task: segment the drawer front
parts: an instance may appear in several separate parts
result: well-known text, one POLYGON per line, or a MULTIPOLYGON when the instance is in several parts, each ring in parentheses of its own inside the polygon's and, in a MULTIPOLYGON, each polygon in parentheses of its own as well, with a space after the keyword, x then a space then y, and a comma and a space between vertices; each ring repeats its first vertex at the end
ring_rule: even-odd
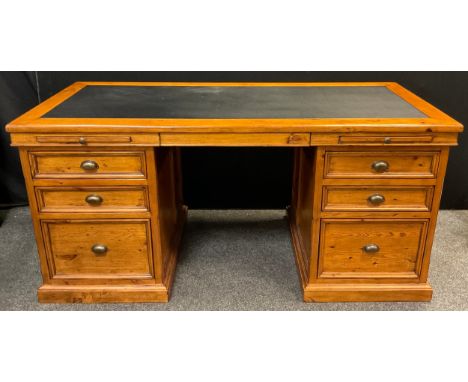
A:
POLYGON ((324 175, 327 178, 403 178, 407 177, 420 178, 435 178, 437 170, 438 156, 438 152, 398 152, 380 151, 370 152, 335 152, 326 152, 324 175))
POLYGON ((135 152, 29 152, 32 172, 34 178, 113 178, 146 178, 146 168, 143 150, 139 152, 135 152))
POLYGON ((134 211, 140 212, 148 210, 147 192, 145 187, 122 187, 118 188, 92 187, 73 188, 57 187, 36 187, 36 193, 40 212, 111 212, 134 211))
POLYGON ((245 133, 241 134, 231 133, 207 133, 203 134, 193 133, 161 133, 161 145, 164 146, 248 146, 309 146, 310 142, 310 133, 245 133))
POLYGON ((432 187, 374 187, 370 186, 362 187, 332 186, 326 186, 323 191, 323 198, 322 211, 383 211, 387 210, 392 211, 430 211, 432 198, 432 187))
POLYGON ((398 221, 392 220, 369 220, 363 221, 349 219, 351 220, 322 220, 320 243, 319 278, 418 278, 420 265, 424 248, 424 239, 426 234, 427 220, 402 220, 398 221))
POLYGON ((339 143, 344 144, 426 144, 431 143, 434 139, 434 137, 429 135, 425 136, 418 135, 410 136, 373 136, 351 135, 346 136, 339 136, 339 143))
POLYGON ((12 146, 31 147, 37 146, 44 147, 93 147, 106 147, 113 146, 117 147, 126 146, 159 146, 159 133, 147 134, 121 134, 113 133, 112 135, 106 134, 84 134, 80 135, 72 134, 40 134, 38 135, 26 133, 16 133, 11 135, 11 142, 12 146))
POLYGON ((136 221, 115 220, 99 221, 42 221, 45 238, 49 269, 54 278, 152 278, 152 269, 149 221, 140 220, 136 221))

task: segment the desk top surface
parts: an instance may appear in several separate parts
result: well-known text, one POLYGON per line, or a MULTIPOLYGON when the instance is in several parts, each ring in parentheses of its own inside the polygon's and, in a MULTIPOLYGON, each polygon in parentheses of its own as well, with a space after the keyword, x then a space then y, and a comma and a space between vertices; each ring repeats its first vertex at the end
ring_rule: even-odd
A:
POLYGON ((428 118, 425 114, 383 86, 315 87, 296 86, 125 86, 87 86, 45 114, 43 118, 137 118, 160 119, 271 119, 346 118, 428 118))
POLYGON ((454 130, 461 128, 458 123, 434 107, 395 83, 108 83, 78 82, 65 89, 14 121, 7 126, 8 131, 26 131, 28 127, 66 127, 116 126, 129 128, 148 127, 183 131, 192 128, 210 129, 235 128, 239 129, 256 126, 260 129, 287 126, 304 128, 330 125, 357 126, 367 125, 380 126, 455 126, 454 130))

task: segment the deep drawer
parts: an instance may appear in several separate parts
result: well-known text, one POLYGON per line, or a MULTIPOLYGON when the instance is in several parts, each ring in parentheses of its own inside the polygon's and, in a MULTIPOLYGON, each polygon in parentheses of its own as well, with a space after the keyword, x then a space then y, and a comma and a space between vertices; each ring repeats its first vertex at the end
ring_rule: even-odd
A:
POLYGON ((42 221, 44 238, 46 245, 47 257, 49 269, 54 278, 152 278, 152 268, 149 221, 143 220, 71 220, 67 221, 59 220, 42 221))
POLYGON ((319 278, 418 278, 420 265, 422 258, 427 225, 427 220, 395 220, 371 219, 363 221, 355 219, 324 219, 321 225, 319 271, 319 278))

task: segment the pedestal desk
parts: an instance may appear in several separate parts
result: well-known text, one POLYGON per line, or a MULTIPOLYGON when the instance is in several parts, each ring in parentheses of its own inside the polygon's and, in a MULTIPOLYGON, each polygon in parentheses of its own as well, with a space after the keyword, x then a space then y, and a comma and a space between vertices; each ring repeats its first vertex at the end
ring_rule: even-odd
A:
POLYGON ((427 282, 431 249, 450 146, 456 145, 462 125, 396 83, 134 83, 78 82, 65 89, 9 124, 12 145, 18 146, 30 203, 43 279, 38 296, 40 302, 165 302, 169 300, 177 262, 177 254, 187 210, 183 203, 181 185, 180 148, 186 146, 264 146, 291 147, 295 153, 291 203, 288 212, 294 254, 305 301, 426 301, 432 298, 432 289, 427 282))

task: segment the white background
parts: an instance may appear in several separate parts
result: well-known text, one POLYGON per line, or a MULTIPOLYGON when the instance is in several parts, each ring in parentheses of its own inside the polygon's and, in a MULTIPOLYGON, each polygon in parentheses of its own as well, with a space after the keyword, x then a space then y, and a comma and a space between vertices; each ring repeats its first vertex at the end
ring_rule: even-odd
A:
MULTIPOLYGON (((467 41, 467 15, 463 1, 310 1, 114 1, 82 0, 78 2, 57 1, 13 2, 0 4, 0 70, 362 70, 464 70, 468 68, 467 41)), ((338 381, 466 381, 467 312, 37 312, 3 312, 0 316, 0 381, 136 381, 141 380, 264 381, 287 380, 338 381)))

